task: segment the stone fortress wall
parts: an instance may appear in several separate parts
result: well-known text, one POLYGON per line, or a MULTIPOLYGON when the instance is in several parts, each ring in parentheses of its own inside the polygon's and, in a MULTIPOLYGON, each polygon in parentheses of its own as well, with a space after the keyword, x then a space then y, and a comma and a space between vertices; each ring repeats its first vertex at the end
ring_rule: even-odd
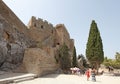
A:
POLYGON ((47 73, 52 72, 58 69, 60 64, 56 63, 55 56, 59 54, 58 53, 57 51, 61 45, 63 45, 64 42, 67 45, 70 50, 69 52, 72 57, 72 55, 74 47, 74 40, 70 38, 70 36, 64 24, 59 24, 55 26, 45 20, 43 20, 39 18, 37 19, 36 17, 32 16, 28 24, 28 26, 25 26, 13 12, 5 5, 3 1, 0 0, 0 70, 10 71, 10 70, 18 72, 23 72, 34 73, 40 76, 41 75, 47 73))
POLYGON ((46 21, 44 21, 41 19, 40 18, 36 19, 36 17, 32 16, 32 17, 29 22, 28 24, 28 28, 30 33, 31 38, 37 42, 38 42, 39 47, 40 46, 45 45, 53 45, 53 41, 52 36, 53 38, 53 32, 54 28, 53 28, 52 24, 50 24, 46 21))
POLYGON ((37 43, 37 47, 39 48, 30 48, 25 51, 25 53, 23 62, 27 68, 28 73, 29 72, 33 72, 32 71, 38 74, 39 73, 39 75, 41 75, 40 73, 41 73, 45 72, 44 73, 48 72, 53 71, 59 68, 59 64, 56 62, 55 57, 55 56, 59 54, 57 52, 59 48, 59 47, 65 43, 68 47, 70 50, 70 52, 69 52, 71 56, 70 57, 72 56, 74 46, 74 42, 72 38, 71 40, 69 34, 64 25, 65 24, 59 24, 54 27, 54 26, 46 21, 45 21, 39 18, 37 20, 36 17, 32 16, 32 17, 29 22, 28 26, 31 38, 35 40, 37 43), (27 59, 33 60, 34 58, 34 62, 33 63, 27 59), (34 67, 33 66, 37 68, 32 68, 30 67, 34 67), (29 54, 30 53, 32 54, 29 54))
POLYGON ((65 26, 63 25, 65 24, 57 24, 55 27, 50 23, 45 20, 39 19, 41 18, 36 19, 36 17, 32 16, 32 18, 30 20, 28 24, 28 28, 30 33, 31 38, 38 42, 39 43, 41 43, 41 45, 54 47, 58 45, 62 45, 64 43, 69 47, 67 48, 72 48, 74 44, 74 40, 70 38, 70 36, 65 26))

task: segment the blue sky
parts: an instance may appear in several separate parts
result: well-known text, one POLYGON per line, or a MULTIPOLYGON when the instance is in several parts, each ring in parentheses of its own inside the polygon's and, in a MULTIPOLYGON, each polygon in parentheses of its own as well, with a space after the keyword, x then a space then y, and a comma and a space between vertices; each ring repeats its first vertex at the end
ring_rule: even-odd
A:
POLYGON ((31 16, 36 16, 38 19, 38 17, 48 21, 54 25, 55 27, 55 25, 60 23, 65 24, 65 25, 67 29, 70 34, 71 38, 73 38, 75 41, 75 45, 77 53, 77 54, 81 54, 85 55, 86 44, 87 42, 90 26, 92 20, 95 20, 100 31, 103 44, 104 54, 106 56, 110 58, 114 58, 116 53, 116 52, 120 52, 120 44, 119 46, 120 40, 119 38, 120 34, 120 0, 4 0, 4 1, 25 24, 27 25, 28 21, 30 20, 31 16))

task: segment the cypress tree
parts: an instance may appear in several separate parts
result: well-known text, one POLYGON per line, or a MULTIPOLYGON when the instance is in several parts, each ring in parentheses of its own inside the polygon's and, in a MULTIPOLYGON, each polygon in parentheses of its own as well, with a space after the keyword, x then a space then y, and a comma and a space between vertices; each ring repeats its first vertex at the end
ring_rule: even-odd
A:
POLYGON ((77 63, 76 52, 76 48, 74 47, 73 53, 72 66, 73 67, 77 67, 77 63))
POLYGON ((97 71, 99 67, 102 62, 103 62, 104 58, 103 46, 102 41, 99 30, 98 29, 97 25, 94 20, 93 20, 91 24, 90 30, 89 33, 88 41, 86 47, 86 56, 88 60, 92 66, 93 67, 97 69, 97 71))

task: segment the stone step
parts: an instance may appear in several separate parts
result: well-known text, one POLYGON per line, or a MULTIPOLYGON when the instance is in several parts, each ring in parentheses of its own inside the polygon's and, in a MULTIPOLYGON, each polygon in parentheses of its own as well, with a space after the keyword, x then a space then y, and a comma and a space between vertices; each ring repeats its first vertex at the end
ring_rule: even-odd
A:
POLYGON ((12 84, 24 81, 31 80, 37 77, 35 74, 23 74, 25 75, 21 75, 7 78, 7 77, 3 79, 0 80, 0 84, 12 84))
POLYGON ((16 83, 24 81, 31 80, 35 78, 36 77, 31 76, 29 77, 25 77, 16 79, 11 82, 16 83))

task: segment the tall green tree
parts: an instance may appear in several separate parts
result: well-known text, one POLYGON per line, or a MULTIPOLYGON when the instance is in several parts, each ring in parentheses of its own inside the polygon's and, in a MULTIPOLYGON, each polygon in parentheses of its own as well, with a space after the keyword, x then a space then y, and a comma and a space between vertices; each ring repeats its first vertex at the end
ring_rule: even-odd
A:
POLYGON ((77 61, 76 52, 76 48, 74 46, 73 54, 72 63, 72 67, 77 67, 77 61))
POLYGON ((61 69, 66 70, 70 68, 71 66, 71 62, 69 52, 69 50, 66 44, 65 43, 60 47, 59 52, 59 58, 61 69))
POLYGON ((104 54, 102 41, 99 30, 98 29, 96 22, 93 20, 91 24, 90 30, 89 33, 88 41, 86 47, 86 56, 92 67, 96 68, 98 71, 98 69, 100 65, 104 60, 104 54))
POLYGON ((116 57, 116 61, 120 62, 120 53, 118 52, 116 52, 115 59, 116 57))

